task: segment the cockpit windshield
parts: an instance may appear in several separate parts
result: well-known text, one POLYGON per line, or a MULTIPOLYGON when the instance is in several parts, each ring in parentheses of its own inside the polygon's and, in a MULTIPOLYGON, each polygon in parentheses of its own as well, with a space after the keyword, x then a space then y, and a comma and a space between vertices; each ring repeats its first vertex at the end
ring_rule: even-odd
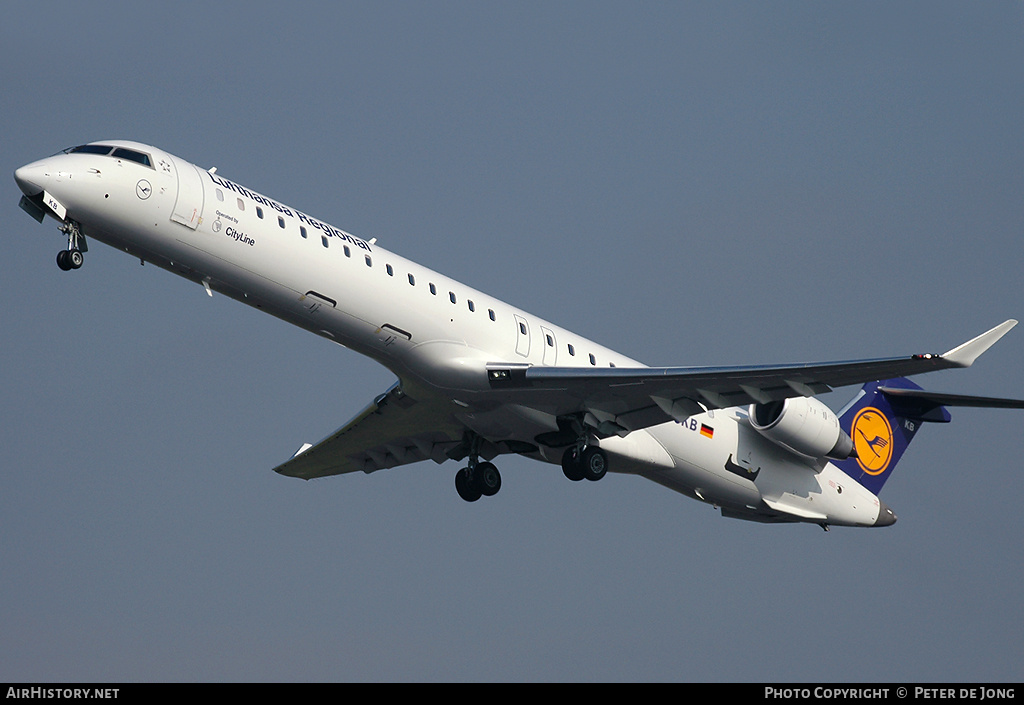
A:
POLYGON ((99 154, 108 155, 114 147, 105 145, 88 144, 67 149, 64 153, 76 153, 99 154))
POLYGON ((79 153, 103 155, 107 155, 135 162, 145 166, 152 167, 152 163, 149 155, 133 149, 96 144, 88 144, 74 147, 64 150, 65 154, 79 153))

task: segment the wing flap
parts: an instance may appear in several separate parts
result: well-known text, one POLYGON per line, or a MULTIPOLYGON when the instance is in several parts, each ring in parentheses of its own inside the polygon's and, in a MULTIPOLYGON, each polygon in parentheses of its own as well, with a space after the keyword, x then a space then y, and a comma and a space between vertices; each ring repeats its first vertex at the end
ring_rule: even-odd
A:
POLYGON ((273 469, 279 474, 306 479, 361 471, 367 473, 430 459, 439 463, 447 459, 447 452, 461 443, 464 430, 441 401, 418 401, 409 396, 396 384, 338 430, 315 445, 305 445, 289 460, 273 469))

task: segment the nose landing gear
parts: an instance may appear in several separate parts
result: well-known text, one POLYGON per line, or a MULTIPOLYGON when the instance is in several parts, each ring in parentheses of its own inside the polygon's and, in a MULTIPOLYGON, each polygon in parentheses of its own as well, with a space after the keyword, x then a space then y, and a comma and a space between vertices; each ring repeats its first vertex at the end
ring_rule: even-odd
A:
POLYGON ((61 270, 66 271, 80 268, 84 262, 84 253, 88 248, 84 237, 77 222, 70 219, 60 226, 59 230, 68 236, 68 248, 58 253, 56 260, 58 266, 61 270))

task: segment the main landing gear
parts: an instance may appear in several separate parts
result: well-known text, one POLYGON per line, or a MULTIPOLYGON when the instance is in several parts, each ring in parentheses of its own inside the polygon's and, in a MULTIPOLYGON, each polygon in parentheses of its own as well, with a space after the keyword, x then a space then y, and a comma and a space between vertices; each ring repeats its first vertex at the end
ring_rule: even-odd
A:
POLYGON ((468 459, 468 465, 457 472, 455 479, 455 484, 457 492, 462 499, 468 502, 474 502, 482 496, 494 496, 501 488, 501 477, 496 466, 489 462, 480 462, 479 458, 481 447, 485 442, 480 436, 473 432, 467 430, 463 443, 463 448, 468 459))
MULTIPOLYGON (((483 496, 488 497, 495 495, 501 489, 501 476, 496 466, 488 461, 480 462, 478 454, 482 440, 474 434, 466 442, 469 460, 468 465, 457 472, 455 478, 456 491, 462 499, 468 502, 475 502, 483 496)), ((562 456, 561 465, 565 476, 572 481, 588 480, 595 481, 602 479, 608 471, 608 457, 605 451, 596 445, 589 444, 585 435, 575 444, 567 448, 562 456)))
POLYGON ((606 453, 599 446, 584 445, 582 446, 571 446, 567 448, 562 457, 561 463, 564 475, 572 481, 579 481, 584 479, 595 481, 602 479, 608 470, 608 461, 606 453))
POLYGON ((68 236, 68 249, 59 252, 56 259, 58 267, 64 271, 79 269, 84 263, 84 253, 88 248, 77 222, 69 220, 60 226, 59 230, 68 236))
POLYGON ((455 479, 455 486, 460 497, 467 502, 474 502, 482 496, 493 497, 501 488, 501 477, 496 466, 489 462, 478 462, 475 458, 471 458, 468 466, 457 472, 455 479))

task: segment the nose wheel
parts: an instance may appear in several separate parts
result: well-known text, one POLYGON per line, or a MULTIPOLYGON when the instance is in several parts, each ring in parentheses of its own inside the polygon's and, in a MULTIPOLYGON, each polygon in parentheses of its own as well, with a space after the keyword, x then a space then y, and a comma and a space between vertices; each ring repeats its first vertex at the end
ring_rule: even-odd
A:
POLYGON ((67 271, 80 268, 84 262, 84 254, 79 250, 73 249, 71 250, 64 250, 59 252, 56 259, 58 267, 63 271, 67 271))
POLYGON ((68 241, 68 248, 58 253, 56 260, 58 267, 64 271, 79 269, 84 263, 84 253, 88 248, 84 237, 77 222, 70 219, 60 226, 59 230, 67 235, 68 241))

